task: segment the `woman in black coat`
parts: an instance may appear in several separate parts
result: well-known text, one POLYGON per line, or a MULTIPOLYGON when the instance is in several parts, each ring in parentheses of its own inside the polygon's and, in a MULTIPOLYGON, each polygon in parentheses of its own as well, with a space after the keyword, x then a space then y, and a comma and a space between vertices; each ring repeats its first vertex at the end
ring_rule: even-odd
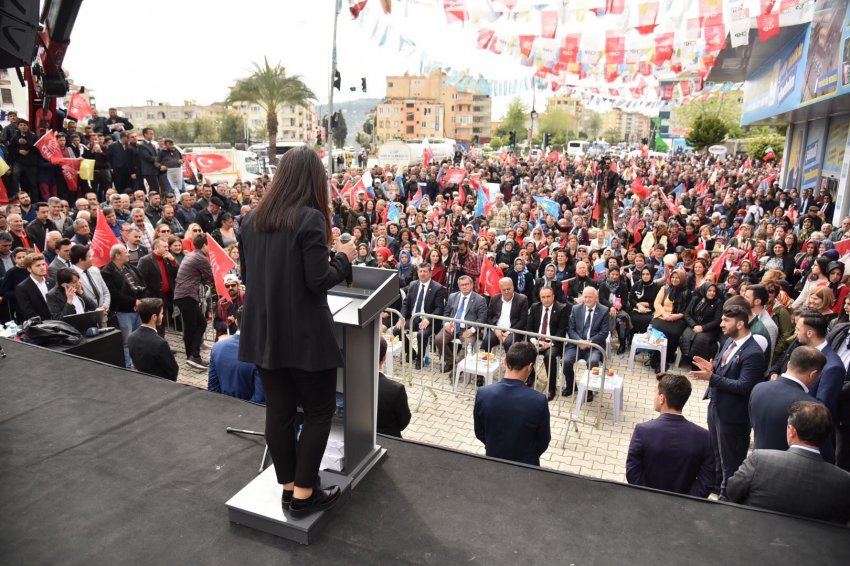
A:
POLYGON ((685 318, 687 325, 680 340, 680 346, 682 353, 682 361, 689 364, 696 355, 705 359, 712 359, 716 353, 718 341, 720 334, 720 324, 722 316, 723 296, 717 284, 711 283, 706 283, 696 290, 685 313, 685 318))
POLYGON ((83 314, 76 309, 82 308, 82 312, 90 312, 96 309, 97 305, 83 293, 83 289, 77 272, 70 268, 62 268, 57 271, 56 277, 57 285, 46 294, 46 301, 52 320, 62 320, 64 316, 83 314), (72 303, 68 299, 67 285, 73 287, 76 298, 72 297, 72 303))
POLYGON ((512 264, 512 268, 508 271, 506 276, 510 278, 513 282, 515 291, 524 295, 528 298, 528 305, 535 303, 534 292, 534 279, 532 275, 526 267, 525 259, 517 257, 512 264))
POLYGON ((296 518, 333 505, 339 498, 340 490, 336 485, 326 489, 319 488, 319 468, 326 446, 335 409, 337 369, 343 365, 343 358, 334 336, 334 322, 327 300, 327 291, 351 275, 351 262, 357 253, 353 242, 341 243, 332 239, 326 173, 321 161, 313 150, 305 147, 289 150, 281 159, 271 187, 257 207, 245 219, 239 234, 241 275, 246 287, 239 355, 240 360, 257 365, 266 397, 266 417, 265 438, 274 463, 278 482, 283 484, 283 511, 296 518), (296 444, 295 424, 298 405, 304 409, 304 425, 296 444), (329 261, 330 247, 336 248, 329 261))
POLYGON ((619 265, 613 264, 609 270, 607 276, 599 285, 599 302, 610 309, 610 313, 613 318, 610 325, 616 332, 618 339, 618 355, 624 354, 626 347, 628 334, 631 327, 630 317, 624 312, 628 304, 628 285, 626 280, 621 277, 619 265))
POLYGON ((640 272, 640 276, 631 289, 628 296, 629 314, 632 329, 629 338, 629 343, 633 335, 645 332, 653 316, 653 305, 660 288, 654 280, 654 270, 648 266, 644 266, 640 272))

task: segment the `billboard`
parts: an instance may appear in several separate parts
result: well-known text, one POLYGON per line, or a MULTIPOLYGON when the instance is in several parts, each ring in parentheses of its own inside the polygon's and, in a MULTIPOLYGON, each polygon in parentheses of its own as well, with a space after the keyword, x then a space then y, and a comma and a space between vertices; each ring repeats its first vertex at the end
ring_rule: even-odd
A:
POLYGON ((803 135, 805 131, 805 124, 796 124, 792 126, 793 130, 789 151, 785 157, 785 161, 784 166, 787 172, 783 188, 789 189, 794 188, 799 188, 801 147, 803 143, 803 135))
POLYGON ((832 119, 826 142, 826 148, 822 172, 822 177, 828 177, 839 178, 847 144, 848 133, 850 132, 850 114, 832 119))
POLYGON ((776 52, 775 57, 748 77, 744 87, 744 96, 741 121, 744 125, 790 111, 798 107, 804 70, 804 57, 808 40, 808 33, 804 31, 776 52))
POLYGON ((809 38, 803 82, 801 102, 808 103, 833 96, 837 93, 839 84, 839 62, 841 53, 843 30, 847 8, 848 0, 820 0, 816 5, 816 11, 809 29, 809 38))
POLYGON ((826 119, 822 119, 809 123, 808 127, 803 158, 801 188, 815 189, 821 170, 821 159, 822 151, 825 142, 824 138, 826 133, 826 119))

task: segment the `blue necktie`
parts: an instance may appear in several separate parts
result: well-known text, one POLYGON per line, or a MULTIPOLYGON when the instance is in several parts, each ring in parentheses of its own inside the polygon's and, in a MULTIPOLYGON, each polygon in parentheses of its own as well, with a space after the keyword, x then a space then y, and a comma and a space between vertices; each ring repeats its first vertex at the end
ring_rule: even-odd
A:
POLYGON ((462 321, 464 316, 467 298, 465 295, 462 299, 460 306, 457 312, 456 317, 457 322, 455 330, 455 334, 458 335, 460 334, 461 321, 462 321))
POLYGON ((587 314, 586 318, 582 332, 582 339, 589 339, 589 333, 591 328, 593 312, 593 309, 590 309, 587 314))

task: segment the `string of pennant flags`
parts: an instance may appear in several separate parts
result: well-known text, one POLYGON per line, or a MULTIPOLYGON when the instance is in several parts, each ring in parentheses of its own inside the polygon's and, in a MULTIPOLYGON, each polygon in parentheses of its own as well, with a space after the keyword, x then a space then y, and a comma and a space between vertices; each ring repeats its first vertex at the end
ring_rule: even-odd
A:
POLYGON ((440 70, 447 74, 447 84, 460 91, 494 96, 514 96, 532 89, 583 97, 587 102, 652 112, 665 100, 677 105, 702 97, 720 96, 741 88, 741 83, 707 84, 706 80, 727 40, 733 48, 750 42, 751 25, 755 22, 760 42, 768 41, 784 27, 810 21, 815 0, 595 0, 431 0, 379 1, 369 5, 368 0, 349 0, 350 13, 377 44, 419 60, 420 75, 440 70), (433 50, 409 33, 422 10, 442 10, 446 16, 445 27, 433 36, 444 42, 454 38, 453 31, 465 45, 447 62, 432 54, 433 50), (464 67, 464 53, 487 52, 529 69, 522 78, 492 79, 464 67))

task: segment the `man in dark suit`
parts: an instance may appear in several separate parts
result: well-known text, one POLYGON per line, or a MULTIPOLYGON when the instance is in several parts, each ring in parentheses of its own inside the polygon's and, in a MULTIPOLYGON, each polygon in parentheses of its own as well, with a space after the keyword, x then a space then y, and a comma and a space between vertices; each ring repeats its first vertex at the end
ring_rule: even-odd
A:
MULTIPOLYGON (((569 318, 567 330, 567 337, 573 340, 589 341, 601 347, 604 352, 606 341, 610 333, 610 322, 609 309, 598 302, 598 290, 594 287, 585 287, 582 293, 582 303, 573 307, 569 318)), ((570 344, 565 348, 563 366, 565 381, 565 388, 561 391, 562 396, 572 396, 574 389, 574 364, 579 359, 587 360, 589 369, 601 362, 602 353, 588 345, 578 345, 570 344)), ((587 391, 587 402, 593 401, 593 392, 587 391)))
POLYGON ((445 362, 444 371, 452 373, 456 359, 459 361, 465 357, 465 349, 467 345, 475 343, 477 328, 473 326, 467 326, 464 322, 486 323, 487 317, 487 305, 484 298, 473 291, 474 282, 471 276, 465 275, 458 278, 459 291, 454 293, 449 297, 444 316, 455 319, 455 322, 447 323, 434 339, 434 345, 437 352, 441 353, 445 362), (462 342, 457 353, 455 351, 456 345, 451 342, 457 337, 462 342))
MULTIPOLYGON (((175 259, 169 250, 167 240, 158 238, 153 241, 151 253, 141 257, 136 267, 143 279, 148 297, 163 299, 167 314, 172 309, 173 297, 178 266, 175 259)), ((159 334, 164 338, 165 334, 165 324, 158 329, 159 334)))
MULTIPOLYGON (((376 430, 379 433, 397 437, 402 437, 401 433, 410 423, 411 417, 405 385, 392 380, 386 377, 383 372, 379 372, 378 381, 378 396, 376 430)), ((382 367, 386 359, 388 347, 386 340, 381 336, 379 347, 379 362, 382 367)))
POLYGON ((528 324, 528 298, 523 294, 515 292, 513 281, 508 277, 504 277, 499 280, 500 295, 491 298, 488 306, 487 323, 491 325, 499 327, 499 330, 487 330, 482 337, 482 348, 488 351, 500 343, 506 352, 514 342, 515 335, 509 332, 509 329, 520 330, 525 330, 528 324))
POLYGON ((168 344, 157 332, 157 327, 163 323, 164 316, 163 301, 158 298, 149 298, 140 300, 137 308, 142 324, 131 333, 127 341, 130 355, 133 365, 138 371, 158 376, 173 381, 178 377, 179 367, 173 354, 168 344))
POLYGON ((567 280, 567 289, 566 291, 567 301, 572 304, 576 304, 580 301, 578 299, 583 296, 583 292, 585 288, 590 287, 595 288, 596 286, 589 274, 589 269, 587 264, 583 260, 576 263, 575 272, 576 276, 567 280))
POLYGON ((740 303, 724 305, 720 328, 728 339, 713 362, 697 356, 692 361, 699 369, 688 373, 689 377, 710 382, 705 397, 710 399, 708 410, 708 426, 711 436, 715 459, 716 477, 715 482, 719 482, 721 494, 725 495, 726 482, 735 472, 746 457, 749 441, 750 426, 748 407, 750 394, 754 386, 762 380, 766 364, 762 349, 755 340, 749 329, 748 324, 751 314, 750 310, 740 303))
POLYGON ((806 214, 808 210, 811 206, 815 205, 815 199, 811 195, 810 189, 803 189, 800 197, 797 201, 797 206, 798 212, 801 216, 806 214))
POLYGON ((409 346, 407 342, 407 332, 418 332, 417 341, 417 349, 413 354, 414 369, 421 369, 422 360, 434 331, 434 326, 437 321, 419 316, 419 313, 433 315, 442 316, 445 308, 445 292, 443 287, 431 278, 431 265, 427 261, 417 267, 418 279, 411 283, 401 307, 402 319, 398 321, 393 331, 393 335, 400 335, 404 354, 408 360, 409 346))
POLYGON ((129 193, 133 187, 133 182, 131 178, 131 173, 133 165, 133 150, 128 142, 128 134, 125 132, 121 132, 117 143, 110 144, 106 151, 107 158, 113 171, 113 179, 116 189, 120 192, 129 193))
POLYGON ((754 449, 784 450, 788 448, 786 430, 788 407, 795 402, 812 400, 809 391, 818 378, 826 362, 826 357, 815 348, 808 346, 799 346, 791 355, 786 372, 775 380, 760 383, 755 386, 750 396, 749 407, 750 420, 754 430, 754 449))
MULTIPOLYGON (((548 336, 565 338, 567 333, 567 326, 570 315, 571 307, 555 301, 555 287, 541 287, 539 291, 540 301, 531 306, 528 322, 527 331, 539 334, 543 337, 548 336)), ((544 366, 547 370, 548 376, 548 401, 554 400, 556 394, 558 370, 558 360, 563 350, 560 342, 553 342, 542 337, 541 339, 532 339, 543 358, 544 366)), ((527 385, 534 387, 536 373, 532 372, 527 385)))
POLYGON ((714 458, 709 431, 683 418, 682 410, 692 391, 691 384, 684 375, 669 373, 658 374, 654 409, 660 413, 659 418, 636 425, 630 444, 626 465, 626 477, 629 484, 638 485, 704 498, 708 496, 714 486, 715 476, 714 458))
POLYGON ((47 277, 47 264, 42 253, 31 253, 25 257, 23 266, 29 273, 29 277, 17 285, 15 292, 17 320, 19 324, 33 317, 39 317, 43 320, 51 320, 51 316, 46 297, 50 290, 55 286, 55 282, 47 277))
MULTIPOLYGON (((838 419, 839 411, 839 398, 847 373, 847 368, 826 340, 828 325, 827 319, 821 314, 810 309, 806 309, 799 312, 795 317, 795 327, 797 339, 801 344, 817 348, 826 358, 826 363, 821 372, 819 379, 811 386, 810 395, 822 402, 829 410, 834 423, 838 419)), ((827 450, 832 447, 833 439, 829 439, 827 450)), ((824 456, 830 461, 832 453, 824 456)))
POLYGON ((38 247, 40 251, 44 252, 47 247, 47 233, 53 231, 58 231, 56 225, 48 218, 49 212, 49 205, 44 202, 39 202, 35 204, 36 212, 36 218, 27 225, 26 230, 27 235, 31 244, 38 247))
POLYGON ((547 449, 551 439, 548 404, 543 394, 525 386, 528 378, 534 367, 537 355, 537 349, 528 342, 517 342, 511 346, 505 357, 506 372, 503 381, 480 388, 477 393, 473 411, 475 435, 485 446, 487 456, 539 466, 539 458, 547 449))
POLYGON ((153 191, 160 192, 159 177, 161 169, 158 159, 158 153, 157 148, 153 145, 154 132, 152 128, 143 128, 143 139, 138 142, 136 146, 136 150, 139 161, 139 165, 142 185, 140 185, 136 188, 143 188, 143 182, 146 181, 148 185, 148 192, 153 191))
POLYGON ((797 401, 789 407, 786 431, 788 450, 755 450, 730 479, 727 490, 729 500, 746 505, 822 520, 846 524, 850 519, 850 473, 824 461, 819 452, 820 445, 832 434, 833 427, 829 412, 822 404, 812 401, 797 401))

